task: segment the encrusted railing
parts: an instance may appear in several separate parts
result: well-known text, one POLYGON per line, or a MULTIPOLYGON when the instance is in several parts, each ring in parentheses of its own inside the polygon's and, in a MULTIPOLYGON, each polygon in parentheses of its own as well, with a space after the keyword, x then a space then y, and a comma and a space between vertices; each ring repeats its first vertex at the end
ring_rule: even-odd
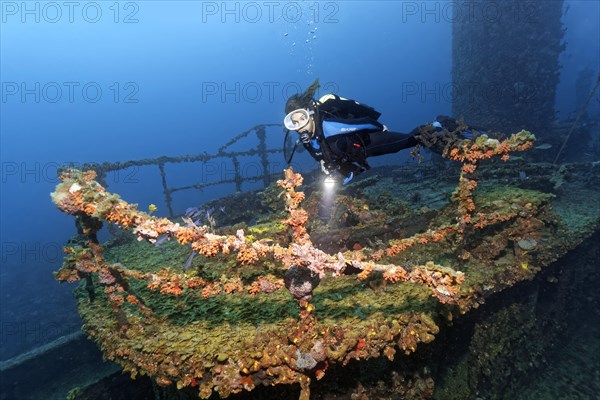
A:
POLYGON ((204 153, 192 155, 174 156, 164 156, 139 160, 134 160, 119 162, 88 163, 81 166, 81 170, 92 170, 96 172, 97 179, 104 187, 108 186, 106 180, 107 173, 122 170, 133 167, 148 167, 155 166, 159 169, 166 206, 170 217, 175 215, 172 204, 172 194, 179 191, 190 190, 201 190, 208 187, 225 184, 234 184, 236 191, 241 191, 243 182, 253 182, 262 181, 265 187, 269 184, 272 177, 269 167, 269 155, 283 152, 282 148, 268 148, 266 128, 273 127, 281 127, 281 124, 260 124, 239 134, 219 148, 217 152, 213 154, 204 153), (216 159, 229 159, 233 165, 233 178, 216 180, 212 182, 197 183, 189 185, 176 187, 169 187, 166 169, 167 164, 186 163, 205 163, 216 159), (244 157, 256 157, 260 159, 262 174, 254 176, 245 176, 242 172, 240 166, 240 159, 244 157), (255 134, 258 141, 255 147, 242 151, 233 151, 229 148, 250 134, 255 134))
MULTIPOLYGON (((391 285, 402 282, 426 288, 440 303, 454 305, 463 312, 477 306, 483 293, 479 290, 462 288, 465 273, 430 262, 405 268, 394 257, 401 253, 426 244, 450 240, 455 243, 470 233, 522 218, 526 223, 538 209, 534 203, 507 204, 504 210, 483 210, 476 207, 472 193, 477 185, 475 173, 480 161, 495 156, 507 159, 510 152, 530 148, 535 138, 529 132, 523 131, 503 141, 482 137, 445 151, 445 157, 462 162, 459 184, 453 195, 457 210, 454 220, 409 237, 390 240, 385 247, 367 254, 358 250, 329 254, 315 247, 306 228, 309 213, 300 207, 305 193, 295 191, 302 183, 302 176, 288 169, 278 184, 286 204, 287 218, 281 224, 289 229, 289 242, 280 244, 270 240, 257 240, 248 236, 240 229, 234 234, 217 235, 209 228, 184 219, 184 224, 149 215, 110 193, 98 182, 94 171, 65 170, 52 198, 59 209, 78 218, 85 234, 92 235, 101 227, 100 221, 110 222, 153 244, 163 234, 207 258, 222 255, 221 266, 230 261, 240 266, 257 267, 268 263, 280 273, 277 277, 267 271, 242 279, 242 269, 236 268, 230 275, 202 276, 169 268, 148 272, 105 260, 102 246, 90 240, 85 246, 64 247, 67 255, 62 268, 55 274, 58 280, 70 282, 85 279, 90 301, 79 305, 94 310, 86 317, 88 333, 99 342, 108 358, 119 361, 134 377, 140 372, 152 375, 161 386, 175 384, 179 388, 199 386, 200 397, 208 398, 216 389, 223 398, 242 389, 251 390, 258 384, 300 383, 301 389, 300 400, 309 400, 311 373, 319 380, 331 363, 345 364, 352 358, 369 358, 383 354, 393 360, 396 342, 406 355, 414 352, 418 343, 432 341, 439 328, 427 313, 409 311, 393 320, 366 321, 364 326, 345 327, 318 319, 312 292, 324 277, 341 278, 348 269, 357 269, 359 282, 378 274, 391 285), (196 299, 207 305, 219 298, 236 302, 243 298, 245 307, 252 307, 257 294, 280 299, 285 286, 299 307, 300 319, 280 321, 284 325, 247 326, 265 330, 254 339, 246 338, 245 348, 239 350, 235 347, 244 338, 243 334, 225 347, 208 350, 209 342, 196 343, 200 324, 190 326, 171 324, 157 313, 155 307, 164 305, 165 299, 184 296, 186 301, 177 303, 178 311, 196 299), (114 322, 94 325, 90 320, 99 313, 114 322), (150 296, 164 297, 153 306, 150 296), (147 332, 162 324, 167 325, 153 333, 147 332), (95 302, 96 293, 102 298, 95 302), (154 333, 160 340, 154 341, 154 333)), ((215 343, 232 335, 226 322, 222 331, 213 332, 209 325, 202 325, 206 335, 214 335, 215 343)), ((530 271, 527 261, 522 261, 521 271, 530 271)), ((217 308, 205 315, 215 315, 221 309, 217 308)))

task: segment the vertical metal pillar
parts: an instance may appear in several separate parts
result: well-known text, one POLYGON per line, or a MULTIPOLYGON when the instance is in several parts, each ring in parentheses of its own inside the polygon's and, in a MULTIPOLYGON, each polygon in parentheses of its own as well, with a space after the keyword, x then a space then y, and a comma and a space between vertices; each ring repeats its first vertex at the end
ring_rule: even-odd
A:
POLYGON ((456 2, 453 16, 452 41, 453 116, 464 117, 468 124, 506 133, 527 129, 539 137, 547 134, 554 124, 556 87, 559 80, 559 54, 564 50, 563 37, 564 31, 561 21, 564 0, 505 0, 498 2, 456 2))

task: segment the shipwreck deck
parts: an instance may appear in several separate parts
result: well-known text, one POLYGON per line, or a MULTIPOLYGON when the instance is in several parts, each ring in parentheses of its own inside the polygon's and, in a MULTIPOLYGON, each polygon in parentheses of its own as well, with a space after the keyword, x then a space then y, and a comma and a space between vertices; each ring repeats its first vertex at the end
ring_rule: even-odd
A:
MULTIPOLYGON (((215 390, 223 397, 261 385, 298 383, 305 388, 328 373, 333 366, 385 356, 390 359, 415 353, 422 344, 434 342, 440 331, 449 328, 457 318, 484 303, 488 297, 535 276, 596 232, 600 222, 600 164, 549 165, 519 162, 491 163, 479 167, 478 185, 472 198, 476 207, 471 226, 456 232, 449 229, 456 221, 457 196, 452 200, 459 171, 451 167, 442 170, 407 167, 375 170, 338 192, 335 202, 327 206, 316 182, 299 187, 307 193, 302 205, 309 217, 305 225, 314 246, 333 256, 342 253, 347 263, 375 259, 379 265, 401 265, 408 277, 390 278, 390 270, 347 267, 340 276, 325 275, 313 290, 309 306, 296 302, 281 282, 287 268, 278 257, 267 255, 251 262, 241 262, 236 253, 196 256, 188 268, 183 268, 192 250, 172 240, 157 246, 126 233, 103 245, 103 261, 127 277, 127 289, 117 311, 114 294, 97 276, 78 290, 80 312, 85 322, 84 330, 99 344, 106 358, 119 362, 131 375, 148 374, 163 385, 194 391, 207 399, 215 390), (137 271, 137 278, 126 271, 137 271), (434 235, 445 229, 443 237, 434 235), (151 277, 159 281, 153 287, 151 277)), ((217 203, 228 211, 222 216, 230 225, 219 225, 219 214, 214 215, 213 235, 230 235, 242 228, 247 242, 284 248, 292 242, 287 225, 280 223, 286 214, 280 189, 273 185, 262 192, 240 193, 217 203), (258 205, 251 224, 247 219, 248 204, 258 205)), ((433 383, 423 378, 419 390, 423 393, 433 392, 433 383)))

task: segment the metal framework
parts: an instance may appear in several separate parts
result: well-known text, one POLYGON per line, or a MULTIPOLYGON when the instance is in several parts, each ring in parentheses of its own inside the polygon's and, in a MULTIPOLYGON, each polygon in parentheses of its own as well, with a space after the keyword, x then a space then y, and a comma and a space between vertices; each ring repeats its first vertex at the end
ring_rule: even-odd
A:
POLYGON ((283 153, 282 148, 268 148, 266 141, 266 128, 273 127, 281 127, 281 124, 259 124, 239 134, 219 148, 215 154, 204 153, 193 155, 173 156, 175 157, 163 156, 156 158, 119 162, 87 163, 82 166, 82 170, 92 170, 96 171, 98 179, 106 188, 106 173, 113 171, 122 170, 132 167, 138 167, 157 166, 160 173, 162 186, 168 211, 170 217, 174 216, 172 204, 172 193, 180 191, 194 189, 202 190, 207 187, 225 184, 235 184, 236 191, 241 191, 242 183, 246 181, 254 182, 262 180, 265 187, 270 183, 269 161, 268 154, 283 153), (198 183, 184 186, 174 187, 169 187, 165 166, 169 164, 198 162, 205 163, 211 160, 223 158, 232 160, 235 173, 233 178, 204 183, 198 183), (240 157, 259 156, 263 174, 249 177, 242 176, 240 169, 240 157), (259 141, 255 147, 242 151, 233 151, 229 150, 232 145, 254 133, 259 141))

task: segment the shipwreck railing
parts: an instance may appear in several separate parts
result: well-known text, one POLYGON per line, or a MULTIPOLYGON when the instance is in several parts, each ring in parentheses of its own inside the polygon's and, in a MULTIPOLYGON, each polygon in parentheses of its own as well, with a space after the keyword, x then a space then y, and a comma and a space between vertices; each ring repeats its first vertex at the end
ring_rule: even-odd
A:
MULTIPOLYGON (((309 400, 311 379, 322 379, 329 364, 345 365, 351 358, 364 359, 385 355, 392 361, 397 347, 407 355, 415 351, 418 343, 430 343, 440 330, 432 316, 419 308, 403 312, 390 319, 376 311, 367 320, 346 314, 350 328, 338 323, 343 309, 331 309, 323 297, 313 299, 313 291, 320 282, 331 290, 336 284, 330 281, 354 279, 347 272, 356 271, 358 280, 351 283, 362 294, 363 282, 380 278, 398 291, 412 288, 393 284, 404 282, 426 291, 442 305, 447 304, 462 313, 480 305, 487 286, 473 281, 463 285, 466 272, 419 258, 409 265, 402 260, 425 244, 448 245, 448 254, 459 254, 461 261, 472 257, 456 248, 475 231, 493 231, 500 224, 511 223, 512 240, 523 240, 525 247, 541 237, 538 215, 547 196, 526 196, 476 207, 473 192, 477 185, 477 170, 481 161, 497 156, 506 161, 512 151, 524 151, 532 146, 535 138, 530 132, 522 131, 501 141, 483 136, 444 150, 444 157, 461 162, 459 182, 452 196, 456 207, 450 218, 409 237, 396 236, 378 248, 343 250, 329 254, 315 247, 307 228, 310 213, 301 206, 306 194, 295 189, 302 185, 303 177, 289 168, 277 183, 282 190, 277 197, 285 199, 286 216, 279 223, 282 241, 253 237, 241 229, 219 233, 188 219, 184 225, 146 213, 109 192, 97 181, 95 171, 65 170, 51 198, 60 210, 77 218, 89 242, 65 247, 65 263, 55 275, 58 280, 69 282, 84 280, 88 297, 81 299, 80 307, 88 309, 87 331, 101 346, 107 359, 117 360, 134 378, 139 372, 152 376, 159 386, 196 387, 201 398, 209 398, 216 390, 223 399, 230 394, 253 389, 258 385, 300 384, 300 400, 309 400), (201 273, 207 266, 185 272, 159 265, 160 269, 146 269, 131 263, 113 263, 104 257, 104 249, 93 237, 102 225, 102 221, 111 223, 152 244, 167 237, 208 259, 219 255, 218 265, 236 264, 234 272, 201 273), (162 315, 161 307, 183 294, 187 300, 169 305, 185 324, 172 323, 162 315), (232 334, 230 321, 212 326, 204 317, 215 316, 223 308, 236 327, 232 334), (105 318, 114 319, 110 329, 105 329, 105 318), (271 310, 263 315, 269 308, 263 295, 270 297, 271 310), (287 299, 296 301, 296 307, 289 309, 287 299), (95 326, 91 316, 103 315, 95 326), (239 335, 233 342, 219 340, 239 335), (243 328, 258 334, 255 338, 243 328), (209 351, 206 343, 216 344, 209 351), (233 301, 241 306, 234 311, 233 301), (290 297, 281 292, 285 287, 290 297), (266 262, 275 267, 266 269, 266 262)), ((510 262, 521 266, 499 283, 506 284, 538 272, 532 255, 519 251, 510 262)), ((387 296, 396 310, 398 298, 393 292, 376 294, 379 304, 387 296)))
POLYGON ((268 148, 267 143, 267 128, 274 127, 282 127, 282 124, 259 124, 239 134, 220 147, 215 154, 204 153, 192 155, 172 156, 163 156, 155 158, 117 162, 87 163, 82 166, 82 170, 94 170, 97 175, 97 179, 107 187, 106 180, 107 173, 127 169, 133 167, 144 167, 155 166, 159 169, 166 206, 170 217, 174 216, 172 194, 179 191, 196 189, 201 190, 208 187, 226 184, 234 184, 237 191, 241 191, 243 182, 253 182, 262 181, 265 187, 269 185, 271 179, 269 155, 283 152, 282 148, 268 148), (168 164, 201 162, 206 163, 213 159, 228 159, 232 162, 234 171, 233 177, 207 182, 190 184, 190 185, 170 187, 168 183, 166 167, 168 164), (256 157, 260 159, 262 174, 253 176, 243 176, 240 166, 240 157, 256 157), (241 151, 231 151, 231 147, 242 139, 252 135, 256 135, 258 142, 255 147, 241 151))

